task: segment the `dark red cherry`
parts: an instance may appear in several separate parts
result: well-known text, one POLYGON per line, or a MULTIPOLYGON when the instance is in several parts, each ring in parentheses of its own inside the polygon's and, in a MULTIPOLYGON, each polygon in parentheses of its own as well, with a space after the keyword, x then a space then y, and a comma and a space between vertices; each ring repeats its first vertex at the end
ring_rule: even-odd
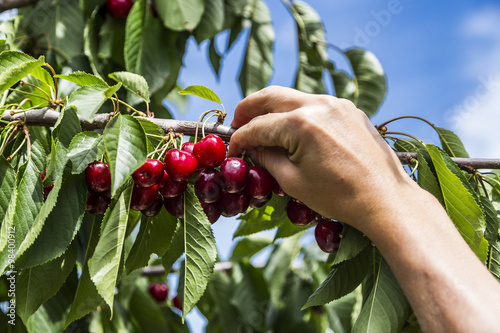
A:
POLYGON ((212 168, 205 168, 197 175, 194 186, 196 195, 198 199, 206 203, 211 203, 216 202, 220 198, 222 190, 220 179, 220 174, 219 170, 212 168))
POLYGON ((219 218, 221 215, 221 210, 220 206, 218 202, 210 203, 208 203, 200 202, 206 216, 211 224, 215 223, 219 218))
POLYGON ((158 302, 162 303, 163 302, 167 299, 169 290, 168 286, 164 283, 151 283, 148 287, 148 291, 153 298, 158 302))
POLYGON ((100 193, 98 192, 93 191, 89 189, 87 193, 86 210, 87 211, 93 211, 98 205, 100 197, 100 193))
POLYGON ((111 184, 111 178, 109 166, 108 164, 103 162, 95 161, 88 165, 85 171, 86 179, 88 185, 90 189, 97 192, 101 192, 105 191, 110 188, 111 184))
POLYGON ((162 162, 156 159, 149 159, 148 157, 147 161, 132 174, 132 177, 137 184, 144 187, 149 187, 158 183, 162 180, 163 175, 164 171, 162 162))
POLYGON ((218 202, 221 208, 221 214, 226 217, 235 216, 246 211, 249 205, 250 200, 250 196, 243 191, 238 193, 234 193, 222 192, 221 197, 218 202))
POLYGON ((196 145, 192 142, 186 142, 182 144, 181 150, 191 153, 192 155, 193 153, 194 145, 196 145))
POLYGON ((157 196, 151 205, 147 208, 141 211, 143 214, 149 217, 152 217, 158 215, 161 210, 163 206, 163 199, 161 195, 157 194, 157 196))
POLYGON ((286 212, 288 217, 293 224, 301 226, 304 226, 310 223, 316 217, 317 213, 312 210, 308 207, 302 203, 298 202, 291 198, 286 207, 286 212))
POLYGON ((114 18, 120 20, 125 20, 127 17, 134 3, 132 0, 107 0, 107 9, 110 15, 114 18))
POLYGON ((249 169, 247 164, 244 160, 235 157, 231 157, 223 161, 220 167, 221 174, 221 178, 223 189, 227 192, 232 193, 236 193, 242 191, 246 187, 248 180, 249 169))
POLYGON ((164 205, 167 211, 172 215, 178 218, 183 218, 184 216, 184 196, 183 194, 176 197, 168 198, 164 198, 164 205))
POLYGON ((141 211, 146 209, 153 204, 158 194, 158 184, 148 187, 143 187, 136 184, 133 189, 130 206, 131 209, 141 211))
POLYGON ((328 253, 332 253, 337 251, 339 247, 341 238, 340 236, 343 228, 343 225, 339 222, 333 221, 331 220, 321 219, 315 228, 314 232, 316 241, 321 250, 328 253))
POLYGON ((181 311, 183 311, 182 308, 182 304, 178 296, 175 296, 173 299, 173 305, 178 309, 181 311))
POLYGON ((260 199, 253 197, 250 198, 249 206, 256 209, 260 208, 264 206, 270 201, 272 197, 272 193, 271 192, 268 196, 262 199, 260 199))
POLYGON ((198 163, 198 168, 212 168, 220 166, 224 160, 226 156, 226 148, 223 140, 219 136, 212 134, 210 134, 195 144, 193 149, 193 153, 198 163))
POLYGON ((171 180, 166 171, 164 171, 164 175, 162 180, 159 184, 159 191, 162 196, 166 198, 171 197, 175 197, 181 195, 185 190, 188 184, 188 180, 178 181, 171 180))
POLYGON ((283 197, 287 195, 277 181, 276 180, 273 184, 272 191, 273 189, 273 193, 279 196, 283 197))
POLYGON ((185 151, 177 149, 172 149, 166 153, 164 160, 164 168, 172 179, 176 181, 180 181, 189 179, 193 175, 197 168, 197 161, 193 155, 185 151))
POLYGON ((50 193, 54 186, 54 184, 47 187, 45 187, 43 188, 44 194, 44 200, 46 200, 49 194, 50 193))
POLYGON ((248 183, 245 190, 251 196, 260 199, 267 197, 271 193, 273 184, 275 183, 275 181, 271 174, 265 169, 259 166, 253 166, 249 168, 248 183))
POLYGON ((95 215, 103 215, 106 211, 108 207, 111 200, 111 199, 102 194, 102 192, 95 192, 91 190, 89 190, 88 189, 86 210, 95 215))

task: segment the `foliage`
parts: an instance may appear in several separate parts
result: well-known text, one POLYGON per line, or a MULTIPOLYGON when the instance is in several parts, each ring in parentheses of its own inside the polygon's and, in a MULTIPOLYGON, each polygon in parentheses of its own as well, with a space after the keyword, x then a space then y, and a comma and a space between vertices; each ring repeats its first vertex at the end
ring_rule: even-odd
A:
MULTIPOLYGON (((0 141, 0 271, 0 301, 8 302, 9 277, 16 277, 17 328, 31 332, 75 331, 189 332, 182 320, 195 305, 208 320, 207 332, 284 332, 297 331, 324 332, 327 327, 337 332, 397 331, 415 329, 410 307, 386 263, 364 234, 346 225, 337 254, 324 255, 315 244, 302 247, 302 237, 310 227, 293 226, 284 212, 287 198, 274 196, 266 206, 243 213, 234 237, 240 237, 229 260, 229 270, 219 263, 215 239, 190 184, 184 198, 185 218, 177 219, 163 209, 157 217, 147 217, 130 209, 132 186, 131 175, 150 155, 161 156, 166 148, 177 143, 176 139, 143 117, 153 111, 159 117, 172 118, 161 102, 178 88, 177 79, 188 39, 192 34, 197 42, 210 41, 209 55, 214 71, 219 74, 221 57, 215 47, 213 38, 223 31, 230 31, 226 53, 248 25, 248 34, 239 79, 243 96, 266 86, 272 74, 274 33, 270 13, 263 0, 155 1, 156 13, 150 9, 151 1, 137 0, 125 22, 111 18, 102 0, 39 1, 35 6, 20 10, 23 15, 1 24, 0 47, 0 111, 29 112, 46 107, 61 113, 55 127, 26 126, 22 121, 2 122, 0 141), (103 217, 84 212, 87 192, 83 171, 93 160, 109 161, 112 179, 112 201, 103 217), (184 310, 181 317, 171 300, 159 305, 147 293, 148 282, 166 278, 140 276, 142 268, 161 264, 179 278, 178 291, 184 310), (103 130, 83 131, 81 120, 92 122, 97 114, 113 114, 103 130), (265 249, 271 253, 258 266, 252 258, 265 249), (259 231, 277 228, 274 240, 260 235, 259 231), (50 185, 54 186, 46 199, 42 193, 50 185)), ((459 138, 452 132, 435 126, 442 147, 386 136, 396 150, 417 153, 418 171, 411 176, 442 203, 462 236, 491 272, 500 280, 500 177, 465 173, 449 157, 469 157, 459 138)), ((297 24, 298 60, 295 88, 312 93, 325 93, 325 78, 331 79, 337 96, 350 99, 370 117, 378 110, 387 90, 383 67, 372 53, 357 48, 340 51, 352 68, 342 72, 328 57, 326 37, 320 16, 304 1, 284 2, 297 24)), ((218 96, 207 88, 194 85, 180 91, 182 96, 191 94, 222 104, 218 96)), ((1 331, 9 330, 8 317, 2 315, 1 331)))

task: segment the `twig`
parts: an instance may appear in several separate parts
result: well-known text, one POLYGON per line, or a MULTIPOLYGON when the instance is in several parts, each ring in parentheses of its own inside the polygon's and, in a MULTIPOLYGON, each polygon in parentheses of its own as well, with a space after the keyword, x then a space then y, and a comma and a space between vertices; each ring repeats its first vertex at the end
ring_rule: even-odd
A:
MULTIPOLYGON (((151 266, 143 268, 142 272, 141 273, 142 276, 164 276, 165 274, 165 270, 163 266, 159 265, 157 266, 151 266)), ((219 262, 215 263, 215 270, 218 271, 230 271, 233 267, 233 263, 229 262, 219 262)), ((170 269, 170 273, 177 273, 178 271, 174 269, 170 269)))

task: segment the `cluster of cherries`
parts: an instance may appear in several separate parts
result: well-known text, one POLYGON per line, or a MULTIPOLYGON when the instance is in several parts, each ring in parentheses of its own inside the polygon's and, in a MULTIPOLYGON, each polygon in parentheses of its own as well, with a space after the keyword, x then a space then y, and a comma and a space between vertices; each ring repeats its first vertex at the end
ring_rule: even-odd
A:
MULTIPOLYGON (((164 283, 152 282, 148 287, 148 291, 153 298, 159 303, 163 303, 167 300, 169 291, 168 285, 164 283)), ((172 300, 172 305, 181 311, 182 311, 182 305, 178 296, 175 296, 172 300)))

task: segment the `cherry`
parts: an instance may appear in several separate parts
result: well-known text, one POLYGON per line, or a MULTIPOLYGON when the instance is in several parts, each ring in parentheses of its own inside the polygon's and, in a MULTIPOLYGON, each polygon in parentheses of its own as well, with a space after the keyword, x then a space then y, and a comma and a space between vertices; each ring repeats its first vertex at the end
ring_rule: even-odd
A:
POLYGON ((160 182, 163 176, 163 163, 156 159, 152 159, 148 158, 146 162, 135 171, 132 175, 132 177, 137 184, 143 187, 149 187, 160 182))
POLYGON ((276 182, 270 173, 265 169, 259 166, 253 166, 249 168, 248 183, 246 187, 246 192, 251 196, 259 199, 263 199, 271 193, 273 184, 276 182))
POLYGON ((230 193, 236 193, 241 191, 247 186, 249 169, 247 164, 244 160, 235 157, 231 157, 223 161, 220 167, 221 173, 221 177, 222 185, 224 190, 230 193))
POLYGON ((291 199, 288 203, 286 207, 286 212, 288 217, 293 224, 301 226, 305 226, 315 219, 314 218, 318 214, 312 210, 308 207, 302 203, 297 201, 298 200, 291 199))
POLYGON ((183 311, 182 309, 182 305, 180 300, 178 296, 175 296, 173 299, 173 305, 178 309, 181 311, 183 311))
POLYGON ((186 180, 193 175, 197 168, 197 161, 193 155, 185 151, 177 149, 172 149, 167 152, 164 158, 164 169, 173 180, 178 181, 186 180))
POLYGON ((221 210, 220 206, 218 202, 210 203, 200 202, 206 216, 211 224, 215 223, 219 218, 221 215, 221 210))
POLYGON ((164 205, 167 211, 172 215, 178 218, 183 218, 184 216, 184 195, 182 194, 176 197, 168 198, 164 198, 164 205))
POLYGON ((193 153, 194 145, 196 145, 192 142, 186 142, 182 144, 181 150, 191 153, 192 155, 193 153))
POLYGON ((341 238, 340 236, 343 228, 342 224, 338 222, 330 220, 321 219, 316 227, 314 232, 316 241, 321 250, 328 253, 332 253, 337 251, 339 247, 341 238))
POLYGON ((157 197, 158 191, 158 184, 148 187, 143 187, 136 184, 133 189, 130 206, 131 209, 141 211, 146 209, 153 204, 157 197))
POLYGON ((92 211, 97 207, 99 200, 100 196, 99 192, 96 192, 89 189, 87 193, 86 210, 87 211, 92 211))
POLYGON ((271 192, 268 196, 262 199, 260 199, 253 197, 250 198, 249 206, 256 209, 259 208, 263 207, 265 205, 270 201, 272 197, 272 193, 271 192))
POLYGON ((273 193, 279 196, 283 197, 287 195, 277 181, 275 181, 272 187, 273 193))
POLYGON ((196 178, 194 186, 196 195, 198 199, 206 203, 211 203, 216 202, 220 198, 222 190, 221 186, 220 177, 220 173, 217 169, 211 168, 205 168, 200 172, 196 178))
POLYGON ((148 291, 154 299, 158 302, 163 302, 167 299, 169 290, 168 286, 164 283, 151 283, 148 287, 148 291))
POLYGON ((107 0, 107 9, 110 15, 114 18, 118 20, 125 20, 127 17, 134 3, 132 0, 107 0))
POLYGON ((224 160, 226 156, 226 148, 223 140, 219 136, 212 134, 210 134, 195 144, 193 150, 193 154, 196 159, 198 163, 198 168, 212 168, 220 166, 224 160))
POLYGON ((158 215, 161 210, 163 206, 163 198, 158 193, 157 196, 151 205, 147 208, 141 211, 143 214, 149 217, 152 217, 158 215))
POLYGON ((88 185, 90 189, 97 192, 101 192, 105 191, 110 188, 111 184, 111 178, 109 166, 107 163, 99 162, 100 161, 95 161, 88 165, 85 171, 86 179, 88 185))
POLYGON ((170 197, 174 197, 178 196, 184 192, 188 184, 188 180, 178 181, 171 180, 166 171, 164 171, 163 179, 162 180, 159 184, 159 190, 161 195, 166 198, 170 197))
POLYGON ((101 192, 96 192, 88 189, 86 210, 95 215, 101 215, 105 213, 108 207, 111 200, 110 198, 106 196, 101 192))
POLYGON ((221 208, 221 214, 226 217, 236 216, 238 214, 242 213, 246 211, 249 205, 250 199, 249 195, 243 191, 238 193, 229 193, 223 191, 220 200, 218 201, 221 208))

